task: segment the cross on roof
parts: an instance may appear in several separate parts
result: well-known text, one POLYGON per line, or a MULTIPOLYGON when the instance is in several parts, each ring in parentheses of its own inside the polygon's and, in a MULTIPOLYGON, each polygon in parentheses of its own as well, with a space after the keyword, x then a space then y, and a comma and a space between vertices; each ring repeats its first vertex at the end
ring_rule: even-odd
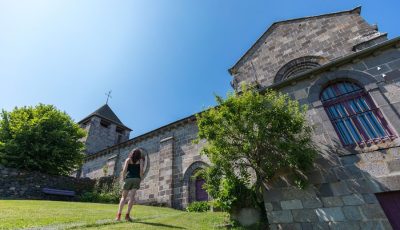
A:
POLYGON ((111 89, 109 92, 105 94, 107 97, 106 104, 108 104, 109 98, 113 98, 111 96, 111 91, 112 93, 111 89))

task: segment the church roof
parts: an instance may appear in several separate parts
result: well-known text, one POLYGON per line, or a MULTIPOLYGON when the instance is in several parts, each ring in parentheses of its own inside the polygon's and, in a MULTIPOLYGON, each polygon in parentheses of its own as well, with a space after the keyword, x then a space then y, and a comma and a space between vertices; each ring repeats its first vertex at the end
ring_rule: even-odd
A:
POLYGON ((117 116, 108 105, 109 104, 104 104, 104 105, 77 123, 79 123, 79 124, 84 122, 90 118, 94 116, 97 116, 107 120, 129 130, 131 130, 131 129, 124 125, 117 116))
POLYGON ((312 19, 316 19, 333 16, 347 14, 355 14, 353 13, 360 14, 361 12, 361 6, 356 7, 356 8, 349 10, 331 13, 313 16, 309 16, 305 17, 291 19, 287 20, 279 21, 272 23, 268 28, 257 40, 245 53, 228 71, 231 75, 235 72, 236 67, 245 60, 252 54, 257 50, 257 46, 262 42, 265 41, 268 36, 278 27, 282 25, 294 23, 296 23, 307 20, 312 19))

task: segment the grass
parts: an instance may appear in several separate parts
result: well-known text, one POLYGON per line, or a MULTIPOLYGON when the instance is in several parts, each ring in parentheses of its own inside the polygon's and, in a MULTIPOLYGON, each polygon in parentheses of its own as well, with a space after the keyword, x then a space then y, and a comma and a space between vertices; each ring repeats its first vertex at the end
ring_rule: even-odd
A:
POLYGON ((105 204, 72 202, 47 201, 27 200, 0 200, 0 229, 19 229, 23 228, 38 229, 125 229, 129 228, 136 229, 214 229, 223 229, 224 222, 227 218, 226 214, 221 212, 191 213, 168 208, 137 205, 134 206, 131 216, 135 219, 133 223, 129 223, 124 221, 118 222, 113 220, 115 216, 117 208, 117 204, 105 204))

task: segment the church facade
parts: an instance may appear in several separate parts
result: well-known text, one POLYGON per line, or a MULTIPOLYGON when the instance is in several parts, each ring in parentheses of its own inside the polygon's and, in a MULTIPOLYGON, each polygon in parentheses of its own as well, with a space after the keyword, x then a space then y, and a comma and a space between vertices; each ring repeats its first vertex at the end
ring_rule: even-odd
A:
MULTIPOLYGON (((233 78, 232 85, 235 90, 240 90, 241 83, 254 84, 261 90, 272 89, 287 93, 301 104, 308 105, 307 118, 313 130, 314 140, 320 150, 314 169, 308 174, 310 185, 304 190, 296 189, 285 177, 273 182, 264 190, 264 200, 271 229, 399 229, 400 185, 400 38, 388 39, 386 33, 379 32, 377 26, 368 24, 360 15, 361 7, 352 10, 273 23, 268 29, 229 71, 233 78)), ((130 129, 123 125, 107 105, 100 112, 96 112, 79 122, 89 133, 86 142, 88 154, 79 176, 94 178, 106 175, 118 175, 123 161, 131 149, 138 147, 144 150, 146 162, 145 178, 138 193, 138 200, 142 203, 162 203, 175 208, 185 208, 189 202, 208 198, 201 187, 202 179, 192 177, 197 170, 206 167, 209 163, 207 158, 198 154, 205 141, 195 145, 192 141, 197 135, 196 116, 190 116, 129 140, 130 129)))
POLYGON ((135 148, 140 148, 144 155, 145 163, 144 178, 141 184, 141 188, 137 193, 137 199, 138 203, 163 205, 180 209, 185 208, 187 204, 193 201, 207 200, 208 196, 201 186, 205 181, 200 178, 192 178, 198 170, 205 167, 210 163, 207 158, 199 154, 203 143, 195 144, 191 142, 197 137, 197 126, 195 120, 195 116, 190 116, 147 133, 128 140, 129 134, 131 130, 122 123, 108 105, 106 104, 78 123, 86 130, 88 134, 85 140, 87 155, 85 162, 77 176, 82 177, 96 178, 113 175, 118 176, 122 169, 123 164, 130 151, 135 148))

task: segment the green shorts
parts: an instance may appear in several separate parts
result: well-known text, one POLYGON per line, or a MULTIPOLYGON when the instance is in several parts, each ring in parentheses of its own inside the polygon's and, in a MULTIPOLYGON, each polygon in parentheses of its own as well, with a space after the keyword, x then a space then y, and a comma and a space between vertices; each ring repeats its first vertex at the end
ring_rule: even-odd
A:
POLYGON ((127 190, 138 189, 140 188, 140 183, 141 179, 139 178, 126 178, 124 181, 123 186, 123 190, 127 190))

